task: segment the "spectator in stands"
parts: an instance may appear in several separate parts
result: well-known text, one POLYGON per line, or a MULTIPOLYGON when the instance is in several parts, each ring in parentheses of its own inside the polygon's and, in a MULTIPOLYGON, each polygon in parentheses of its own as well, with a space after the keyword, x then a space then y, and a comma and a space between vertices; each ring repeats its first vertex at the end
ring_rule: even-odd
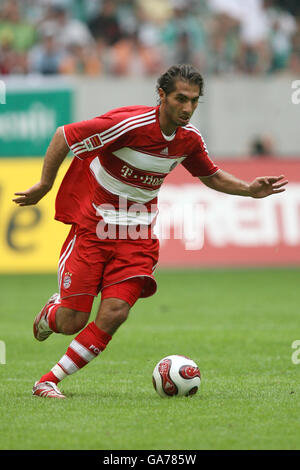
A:
POLYGON ((203 70, 205 62, 205 33, 201 22, 193 13, 190 3, 184 0, 173 0, 173 11, 171 17, 166 23, 162 30, 162 40, 167 49, 166 60, 169 64, 174 63, 190 63, 203 70))
POLYGON ((96 76, 100 75, 102 72, 102 66, 99 58, 94 47, 85 47, 75 42, 71 45, 67 49, 65 56, 62 60, 59 67, 60 73, 65 74, 79 75, 96 76))
MULTIPOLYGON (((246 73, 255 74, 265 73, 269 70, 270 66, 269 32, 270 32, 268 19, 264 7, 263 0, 208 0, 212 11, 219 19, 218 24, 220 24, 224 15, 231 21, 238 26, 239 34, 237 60, 239 70, 246 73)), ((231 28, 225 29, 225 37, 230 32, 231 28)))
POLYGON ((270 69, 266 72, 271 73, 285 71, 288 69, 288 65, 291 52, 292 44, 291 38, 296 29, 296 23, 292 15, 278 6, 277 1, 273 0, 264 0, 263 5, 263 12, 266 18, 266 22, 268 23, 269 35, 268 39, 270 51, 270 69))
POLYGON ((28 51, 32 47, 36 40, 36 31, 34 26, 26 21, 22 18, 18 2, 15 0, 9 0, 4 3, 0 19, 0 45, 4 41, 6 42, 9 36, 11 47, 16 51, 20 53, 28 51))
POLYGON ((0 48, 0 75, 21 74, 25 74, 28 72, 27 59, 27 54, 18 52, 13 48, 11 39, 9 36, 5 41, 5 36, 2 39, 2 44, 0 48))
POLYGON ((138 24, 138 20, 136 12, 136 1, 128 0, 118 0, 118 6, 116 10, 116 14, 119 26, 122 31, 126 37, 132 37, 136 33, 138 24))
POLYGON ((32 47, 36 40, 36 31, 33 25, 29 23, 22 18, 18 2, 14 0, 10 0, 3 4, 0 16, 0 74, 24 74, 28 72, 27 63, 27 51, 32 47))
POLYGON ((36 67, 32 64, 43 63, 40 69, 53 73, 64 73, 96 75, 102 74, 129 75, 154 75, 171 63, 191 63, 206 73, 219 74, 241 72, 248 74, 265 74, 281 72, 300 73, 300 23, 292 15, 300 15, 300 2, 295 0, 90 0, 85 2, 81 0, 0 0, 2 7, 0 11, 0 74, 24 74, 36 67), (47 33, 54 30, 52 39, 47 33))
POLYGON ((290 71, 296 75, 300 75, 300 17, 298 17, 297 20, 297 28, 294 34, 293 34, 291 42, 292 42, 292 48, 290 57, 289 61, 289 65, 290 71))
POLYGON ((71 46, 75 43, 85 47, 93 44, 93 39, 88 27, 85 23, 79 20, 72 18, 67 9, 59 4, 55 4, 50 8, 49 12, 44 21, 41 22, 39 26, 39 30, 41 34, 50 29, 52 29, 55 33, 56 40, 58 44, 65 48, 71 46))
POLYGON ((163 57, 163 52, 161 42, 161 25, 167 13, 163 1, 159 7, 156 1, 154 3, 144 4, 143 2, 139 2, 136 10, 137 21, 138 20, 136 35, 136 54, 135 60, 139 65, 141 75, 155 75, 160 72, 163 67, 164 62, 163 57), (151 12, 151 5, 153 9, 151 12))
POLYGON ((270 25, 265 7, 264 0, 243 0, 240 5, 240 11, 239 15, 240 19, 240 40, 239 63, 239 67, 242 72, 250 74, 265 74, 270 70, 271 56, 271 52, 269 40, 270 32, 270 25))
POLYGON ((89 20, 88 26, 96 44, 97 54, 101 63, 101 67, 105 73, 109 73, 123 75, 127 73, 127 56, 131 54, 131 43, 125 31, 123 31, 117 13, 117 3, 113 0, 103 0, 102 7, 97 16, 89 20))
POLYGON ((237 67, 239 48, 240 23, 236 16, 229 11, 222 9, 215 12, 210 21, 208 31, 207 59, 209 72, 216 74, 231 73, 236 71, 237 67))
POLYGON ((265 135, 256 136, 250 144, 250 155, 257 158, 265 158, 274 156, 276 153, 273 138, 267 134, 265 135))
POLYGON ((300 5, 299 0, 277 0, 276 4, 279 7, 283 10, 287 11, 295 17, 300 17, 300 5))
POLYGON ((33 73, 37 73, 45 75, 49 75, 58 74, 61 72, 61 66, 66 56, 66 50, 62 48, 56 39, 56 35, 55 31, 51 30, 48 24, 48 30, 45 30, 43 36, 42 43, 34 47, 30 52, 28 61, 29 63, 29 72, 33 73))
POLYGON ((97 43, 106 46, 112 46, 125 37, 124 36, 117 14, 117 6, 115 0, 103 0, 102 8, 99 14, 94 18, 89 21, 88 25, 91 32, 97 43))

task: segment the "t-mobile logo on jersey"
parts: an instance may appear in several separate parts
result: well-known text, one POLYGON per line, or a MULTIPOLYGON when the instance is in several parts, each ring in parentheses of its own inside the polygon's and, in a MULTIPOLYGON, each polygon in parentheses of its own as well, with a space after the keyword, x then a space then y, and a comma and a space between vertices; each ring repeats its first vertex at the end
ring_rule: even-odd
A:
POLYGON ((0 364, 6 364, 6 346, 4 342, 5 341, 0 341, 0 364))
POLYGON ((139 174, 141 173, 134 172, 134 170, 130 168, 126 165, 124 165, 121 169, 121 174, 124 178, 129 179, 131 179, 136 185, 141 184, 153 187, 154 188, 161 186, 163 182, 164 178, 162 177, 157 177, 153 175, 139 174))
POLYGON ((5 81, 0 80, 0 104, 6 104, 6 86, 4 82, 5 81))

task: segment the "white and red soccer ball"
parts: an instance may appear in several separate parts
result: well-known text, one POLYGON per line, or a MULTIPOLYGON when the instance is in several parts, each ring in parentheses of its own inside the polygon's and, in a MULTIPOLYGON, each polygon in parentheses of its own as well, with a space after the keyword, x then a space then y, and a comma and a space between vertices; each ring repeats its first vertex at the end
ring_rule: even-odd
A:
POLYGON ((187 357, 179 355, 171 355, 165 357, 158 362, 153 370, 152 379, 153 385, 156 391, 161 397, 182 396, 188 396, 193 395, 198 391, 201 381, 201 374, 197 365, 194 361, 187 357))

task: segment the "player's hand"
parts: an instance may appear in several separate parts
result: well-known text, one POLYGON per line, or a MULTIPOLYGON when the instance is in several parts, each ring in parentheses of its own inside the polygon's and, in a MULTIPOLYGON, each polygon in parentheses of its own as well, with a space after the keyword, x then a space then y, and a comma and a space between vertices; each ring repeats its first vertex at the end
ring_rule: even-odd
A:
POLYGON ((286 188, 283 187, 288 183, 284 175, 281 175, 277 177, 274 176, 258 177, 249 185, 250 196, 254 198, 263 198, 273 194, 284 192, 286 188))
POLYGON ((40 199, 41 199, 48 193, 51 188, 51 186, 43 184, 40 182, 23 192, 17 192, 13 194, 16 196, 20 196, 12 200, 14 202, 20 206, 23 206, 34 205, 38 203, 40 199))

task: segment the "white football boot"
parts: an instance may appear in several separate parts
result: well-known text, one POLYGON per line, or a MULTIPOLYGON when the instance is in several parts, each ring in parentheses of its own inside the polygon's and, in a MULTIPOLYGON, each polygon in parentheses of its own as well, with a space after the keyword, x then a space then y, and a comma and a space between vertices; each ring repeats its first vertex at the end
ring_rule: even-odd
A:
POLYGON ((35 338, 39 341, 43 341, 47 339, 53 332, 49 327, 49 325, 47 319, 47 311, 46 307, 51 303, 56 304, 60 302, 60 297, 58 293, 54 293, 49 299, 47 303, 40 312, 35 318, 33 326, 33 333, 35 338))
POLYGON ((55 398, 62 399, 67 398, 60 391, 57 386, 54 382, 47 381, 45 382, 35 382, 34 386, 32 390, 32 395, 41 397, 46 398, 55 398))

